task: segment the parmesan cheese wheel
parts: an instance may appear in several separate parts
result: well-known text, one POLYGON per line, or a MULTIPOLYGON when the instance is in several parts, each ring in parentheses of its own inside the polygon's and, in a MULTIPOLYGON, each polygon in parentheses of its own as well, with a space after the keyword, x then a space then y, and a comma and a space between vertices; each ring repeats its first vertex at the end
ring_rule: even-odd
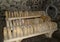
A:
POLYGON ((30 34, 31 30, 30 26, 27 26, 28 31, 28 35, 32 34, 31 33, 30 34))
POLYGON ((22 37, 23 36, 23 32, 21 27, 18 27, 16 28, 17 32, 17 37, 22 37))
POLYGON ((13 38, 16 38, 17 37, 17 33, 16 26, 13 30, 13 38))
POLYGON ((24 25, 28 25, 29 24, 29 20, 24 20, 24 25))
POLYGON ((28 15, 28 11, 22 11, 22 17, 27 17, 28 15))
POLYGON ((17 13, 18 12, 14 11, 14 17, 17 17, 17 13))
POLYGON ((16 15, 17 13, 17 17, 19 17, 19 14, 17 10, 16 15))
POLYGON ((19 17, 22 17, 22 11, 19 11, 19 17))
POLYGON ((31 11, 30 10, 28 15, 30 16, 33 16, 33 12, 31 11))
POLYGON ((7 10, 5 13, 6 19, 10 17, 7 16, 9 15, 7 10))
POLYGON ((7 40, 8 38, 7 28, 5 26, 3 31, 5 32, 3 32, 4 36, 4 40, 7 40))
POLYGON ((38 24, 36 26, 38 34, 40 31, 40 24, 38 24))
POLYGON ((28 35, 29 35, 33 34, 33 30, 32 26, 28 26, 28 35))
POLYGON ((30 34, 33 34, 33 28, 34 27, 30 26, 30 34))
POLYGON ((8 32, 8 38, 11 39, 12 37, 12 33, 10 28, 7 28, 8 32))
POLYGON ((37 33, 37 29, 36 25, 33 25, 34 31, 34 33, 37 33))
POLYGON ((33 16, 41 16, 40 11, 33 11, 32 14, 33 12, 33 16))
POLYGON ((27 26, 24 26, 23 30, 24 36, 27 36, 28 34, 28 30, 27 26))
POLYGON ((43 19, 41 18, 36 18, 35 20, 34 18, 35 25, 38 24, 39 24, 43 23, 43 19))
POLYGON ((43 23, 40 25, 41 31, 42 32, 44 32, 50 30, 48 24, 47 23, 43 23))

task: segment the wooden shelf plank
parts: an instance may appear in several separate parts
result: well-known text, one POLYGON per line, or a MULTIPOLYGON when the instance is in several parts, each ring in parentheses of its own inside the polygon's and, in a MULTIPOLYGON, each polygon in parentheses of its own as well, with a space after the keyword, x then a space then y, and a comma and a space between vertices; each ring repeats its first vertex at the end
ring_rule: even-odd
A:
POLYGON ((42 16, 28 16, 26 17, 21 17, 9 18, 7 19, 10 20, 20 19, 24 19, 33 18, 37 18, 42 16))

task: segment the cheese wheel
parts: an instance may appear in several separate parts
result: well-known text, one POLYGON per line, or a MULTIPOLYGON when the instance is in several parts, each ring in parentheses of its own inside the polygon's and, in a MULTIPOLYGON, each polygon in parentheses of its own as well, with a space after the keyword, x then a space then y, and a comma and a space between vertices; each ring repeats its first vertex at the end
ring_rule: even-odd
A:
POLYGON ((3 31, 5 32, 3 32, 4 36, 4 40, 7 40, 8 39, 7 28, 5 26, 3 31))
POLYGON ((50 30, 48 24, 47 23, 43 23, 40 25, 41 31, 42 32, 44 32, 50 30))
POLYGON ((21 36, 20 35, 20 30, 22 30, 18 27, 16 27, 17 33, 17 37, 21 36))
POLYGON ((25 17, 26 15, 25 11, 22 11, 21 14, 22 17, 25 17))
POLYGON ((25 11, 25 17, 28 17, 28 11, 25 11))
POLYGON ((28 20, 24 20, 24 25, 28 25, 29 20, 28 22, 28 20))
POLYGON ((16 38, 17 36, 17 32, 16 27, 14 27, 13 32, 13 38, 16 38))
POLYGON ((6 18, 10 18, 8 16, 8 11, 6 11, 5 14, 6 18))
POLYGON ((30 24, 33 25, 35 24, 35 19, 30 19, 30 24))
POLYGON ((17 27, 16 30, 17 28, 17 37, 22 37, 23 36, 23 32, 21 27, 17 27))
POLYGON ((43 19, 39 18, 38 18, 34 19, 35 26, 37 24, 39 24, 43 23, 43 19))
POLYGON ((27 27, 28 31, 28 35, 32 34, 30 33, 31 29, 28 25, 27 27))
POLYGON ((33 25, 34 31, 34 33, 37 33, 37 29, 36 25, 33 25))
POLYGON ((33 16, 32 10, 31 12, 30 10, 28 15, 30 16, 33 16))
POLYGON ((22 15, 22 11, 19 11, 19 17, 23 16, 22 15))
POLYGON ((17 13, 18 12, 14 11, 14 17, 17 17, 17 13))
POLYGON ((38 24, 35 26, 37 29, 38 34, 40 31, 40 24, 38 24))
POLYGON ((23 30, 24 36, 27 36, 28 34, 28 30, 27 26, 24 26, 23 30))
POLYGON ((19 20, 16 20, 16 26, 19 26, 19 20))
POLYGON ((29 35, 33 34, 33 30, 32 26, 28 26, 28 35, 29 35))
POLYGON ((11 39, 12 37, 12 33, 10 28, 7 28, 8 32, 8 38, 11 39))
POLYGON ((30 26, 31 29, 30 30, 31 32, 29 33, 33 34, 33 28, 34 27, 30 26))
POLYGON ((33 11, 33 16, 41 16, 40 11, 33 11))

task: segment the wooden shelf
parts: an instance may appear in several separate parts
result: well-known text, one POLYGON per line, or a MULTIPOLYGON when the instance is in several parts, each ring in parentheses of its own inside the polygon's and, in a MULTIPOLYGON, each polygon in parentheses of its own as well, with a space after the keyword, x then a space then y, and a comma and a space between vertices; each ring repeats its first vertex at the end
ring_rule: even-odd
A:
POLYGON ((26 17, 19 17, 9 18, 6 20, 12 20, 21 19, 25 19, 34 18, 38 18, 42 16, 28 16, 26 17))
POLYGON ((55 30, 51 30, 47 31, 44 31, 39 33, 28 35, 30 36, 21 37, 15 38, 8 40, 4 40, 4 42, 11 42, 19 40, 21 40, 31 37, 37 36, 43 34, 48 33, 52 31, 53 31, 55 30))

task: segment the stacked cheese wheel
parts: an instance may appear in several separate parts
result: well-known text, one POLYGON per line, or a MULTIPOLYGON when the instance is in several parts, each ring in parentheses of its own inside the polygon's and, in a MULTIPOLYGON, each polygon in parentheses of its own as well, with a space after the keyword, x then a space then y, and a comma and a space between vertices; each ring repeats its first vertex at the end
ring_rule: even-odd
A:
POLYGON ((24 36, 30 35, 33 34, 33 30, 32 26, 24 26, 23 31, 24 36))
POLYGON ((7 30, 7 28, 4 27, 4 31, 3 29, 4 33, 3 31, 4 37, 4 39, 7 40, 8 39, 7 35, 8 37, 7 33, 8 35, 7 30))
POLYGON ((23 33, 22 28, 18 27, 15 27, 12 31, 11 28, 7 28, 5 27, 3 31, 4 31, 4 38, 5 40, 18 37, 22 37, 23 35, 23 33))

